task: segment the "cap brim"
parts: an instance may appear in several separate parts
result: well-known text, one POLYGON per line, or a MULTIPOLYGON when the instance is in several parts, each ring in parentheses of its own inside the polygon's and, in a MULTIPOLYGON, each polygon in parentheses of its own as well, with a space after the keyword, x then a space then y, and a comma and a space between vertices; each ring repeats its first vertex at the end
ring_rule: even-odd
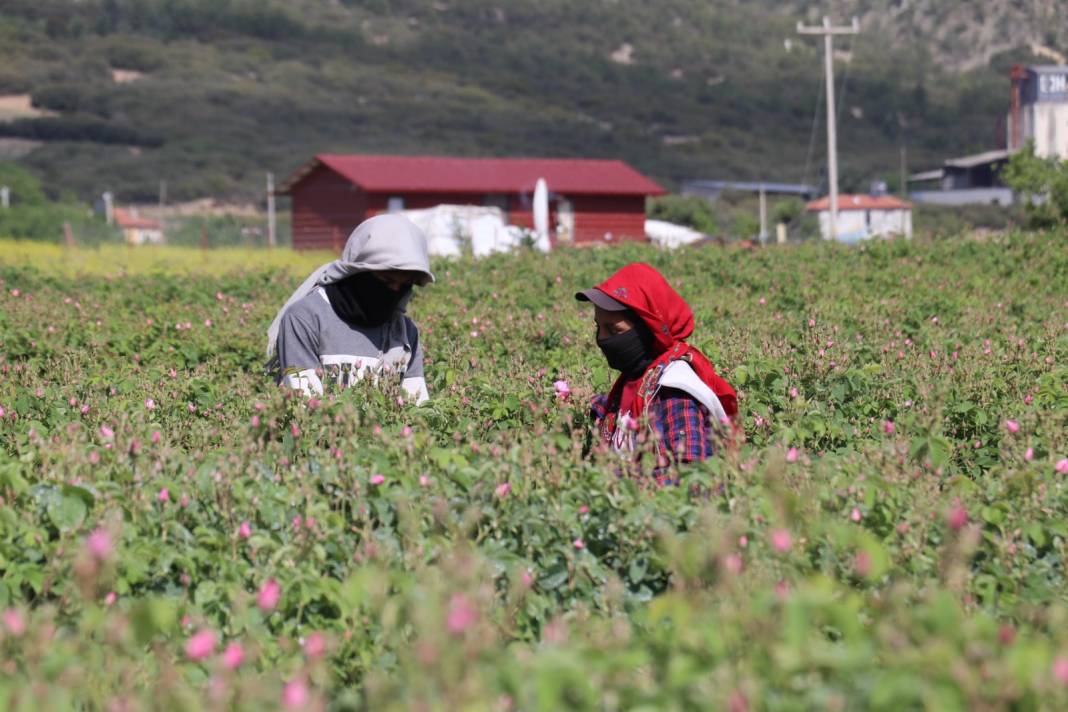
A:
POLYGON ((612 298, 597 288, 592 288, 585 290, 576 292, 575 297, 577 301, 587 301, 592 303, 598 307, 608 311, 622 311, 628 308, 626 305, 612 298))

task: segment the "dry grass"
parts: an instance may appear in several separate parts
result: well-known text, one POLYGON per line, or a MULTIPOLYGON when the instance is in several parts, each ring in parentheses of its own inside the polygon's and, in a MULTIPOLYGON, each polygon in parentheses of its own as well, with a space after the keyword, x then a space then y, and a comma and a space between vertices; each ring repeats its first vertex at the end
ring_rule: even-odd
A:
POLYGON ((97 248, 67 248, 61 245, 40 242, 0 239, 0 266, 28 267, 72 277, 78 275, 113 276, 159 272, 178 273, 222 274, 251 269, 279 269, 287 271, 296 276, 302 276, 335 257, 329 252, 297 252, 290 249, 263 249, 221 248, 204 251, 196 248, 169 246, 141 246, 103 245, 97 248))
POLYGON ((16 95, 0 95, 0 121, 9 121, 21 118, 32 118, 57 115, 53 112, 35 108, 32 104, 31 96, 27 94, 20 94, 16 95))

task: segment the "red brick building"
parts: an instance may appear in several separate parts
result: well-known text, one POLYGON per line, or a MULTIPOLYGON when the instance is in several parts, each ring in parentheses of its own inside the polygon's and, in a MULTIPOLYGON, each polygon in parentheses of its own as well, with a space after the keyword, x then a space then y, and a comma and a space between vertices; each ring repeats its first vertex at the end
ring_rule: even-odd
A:
POLYGON ((619 160, 418 157, 321 154, 303 166, 277 190, 292 197, 292 240, 295 249, 341 249, 352 229, 364 219, 383 212, 431 207, 442 204, 482 205, 500 207, 509 223, 528 228, 533 227, 532 198, 537 179, 544 178, 550 192, 550 225, 558 242, 586 243, 627 240, 644 241, 645 197, 665 194, 660 186, 619 160))

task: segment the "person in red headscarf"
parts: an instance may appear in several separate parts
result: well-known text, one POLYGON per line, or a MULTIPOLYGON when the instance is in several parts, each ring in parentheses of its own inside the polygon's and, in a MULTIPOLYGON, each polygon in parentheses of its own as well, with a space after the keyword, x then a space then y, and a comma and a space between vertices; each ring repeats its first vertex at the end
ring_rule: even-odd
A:
POLYGON ((628 264, 596 287, 578 292, 575 298, 595 305, 596 340, 610 367, 621 373, 608 394, 595 397, 591 411, 602 439, 618 451, 637 454, 639 443, 649 442, 656 455, 657 480, 665 481, 670 466, 705 459, 713 455, 717 433, 732 434, 737 418, 737 397, 731 386, 718 374, 703 353, 686 342, 695 327, 691 308, 656 269, 644 263, 628 264))

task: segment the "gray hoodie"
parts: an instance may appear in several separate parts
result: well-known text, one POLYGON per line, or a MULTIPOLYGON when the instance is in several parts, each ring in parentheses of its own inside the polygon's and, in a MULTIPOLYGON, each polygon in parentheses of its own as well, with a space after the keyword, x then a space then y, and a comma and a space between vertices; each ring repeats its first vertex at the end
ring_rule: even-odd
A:
POLYGON ((423 273, 417 284, 424 285, 435 280, 430 271, 426 235, 404 216, 387 214, 370 218, 359 225, 349 237, 340 259, 325 264, 313 272, 291 296, 277 314, 268 331, 267 347, 268 367, 277 372, 283 382, 308 394, 322 391, 322 385, 315 371, 337 366, 335 377, 350 383, 370 370, 376 373, 384 368, 402 371, 405 389, 420 402, 427 398, 417 328, 403 312, 407 299, 400 305, 391 320, 383 327, 357 327, 341 321, 333 312, 322 286, 340 281, 359 272, 386 270, 403 270, 423 273), (314 356, 318 363, 308 363, 314 356))

